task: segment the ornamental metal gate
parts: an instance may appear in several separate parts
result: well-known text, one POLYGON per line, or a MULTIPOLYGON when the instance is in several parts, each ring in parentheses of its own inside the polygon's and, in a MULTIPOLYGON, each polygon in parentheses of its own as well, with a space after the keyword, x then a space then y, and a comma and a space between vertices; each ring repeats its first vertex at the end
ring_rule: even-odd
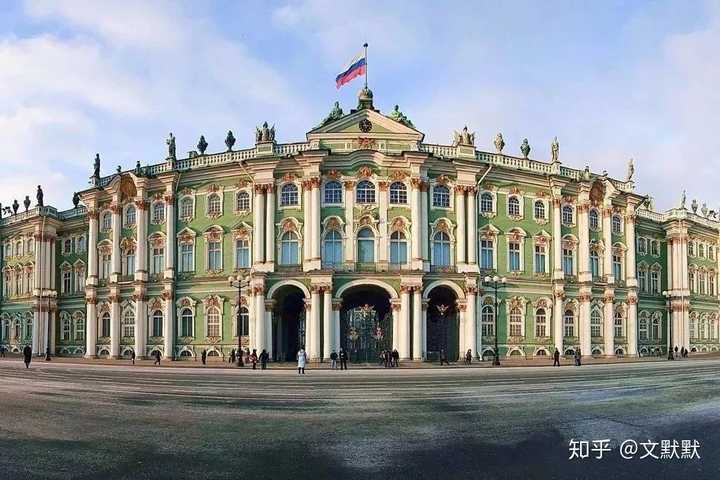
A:
POLYGON ((349 354, 350 360, 354 362, 361 362, 372 363, 380 361, 380 352, 392 349, 392 316, 389 312, 381 319, 373 306, 367 304, 347 311, 341 329, 341 343, 343 347, 349 354))

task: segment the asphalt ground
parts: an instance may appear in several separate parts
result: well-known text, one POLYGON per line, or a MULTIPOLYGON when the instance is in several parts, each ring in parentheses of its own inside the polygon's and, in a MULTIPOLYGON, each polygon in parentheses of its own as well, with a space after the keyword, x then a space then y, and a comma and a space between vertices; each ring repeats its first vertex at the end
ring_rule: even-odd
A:
POLYGON ((587 366, 493 368, 309 370, 304 377, 291 370, 252 371, 248 369, 133 367, 34 361, 28 371, 20 361, 0 361, 0 478, 105 479, 176 478, 315 478, 545 478, 720 479, 720 361, 716 357, 686 361, 645 362, 587 366), (652 454, 661 457, 661 441, 697 441, 699 458, 639 458, 648 452, 640 443, 657 442, 652 454), (572 441, 588 442, 588 458, 570 459, 572 441), (620 445, 635 441, 638 449, 631 459, 621 458, 620 445), (592 441, 607 439, 610 451, 599 454, 592 441))

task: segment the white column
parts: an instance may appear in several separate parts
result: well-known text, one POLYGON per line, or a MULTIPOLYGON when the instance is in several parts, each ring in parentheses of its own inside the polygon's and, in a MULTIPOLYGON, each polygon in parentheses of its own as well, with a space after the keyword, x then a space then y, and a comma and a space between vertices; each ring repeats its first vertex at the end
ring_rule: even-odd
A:
POLYGON ((579 339, 581 352, 583 356, 589 356, 592 354, 591 349, 591 329, 590 320, 591 298, 591 287, 585 286, 581 286, 579 300, 580 300, 579 311, 579 339))
POLYGON ((392 321, 392 349, 400 351, 400 313, 401 305, 398 300, 391 301, 392 321))
POLYGON ((311 232, 311 259, 313 263, 313 269, 321 269, 321 248, 320 235, 321 213, 320 190, 320 179, 316 177, 311 180, 311 219, 312 223, 311 232))
POLYGON ((265 186, 261 185, 255 185, 253 201, 254 201, 253 210, 253 263, 258 264, 263 263, 265 258, 264 253, 264 227, 263 229, 265 210, 265 186))
POLYGON ((400 358, 405 359, 410 358, 410 288, 406 286, 401 286, 400 301, 400 307, 399 336, 399 352, 400 358))
POLYGON ((177 242, 176 237, 175 206, 175 197, 172 192, 168 192, 165 196, 165 207, 166 229, 167 240, 165 244, 165 273, 164 277, 170 279, 175 277, 175 250, 177 242))
POLYGON ((98 212, 95 210, 88 211, 89 227, 88 241, 86 246, 88 254, 88 265, 87 270, 88 278, 87 285, 97 285, 98 269, 98 254, 97 250, 98 236, 98 231, 99 227, 98 222, 98 212))
POLYGON ((588 186, 583 185, 582 190, 578 198, 577 214, 578 220, 578 278, 581 283, 591 283, 592 280, 589 263, 589 222, 588 218, 589 206, 588 186))
POLYGON ((636 272, 636 265, 635 250, 636 246, 635 239, 635 218, 634 207, 629 205, 626 209, 625 224, 625 234, 626 244, 625 273, 626 283, 628 287, 637 287, 636 272))
POLYGON ((423 181, 420 185, 421 207, 422 205, 421 214, 421 222, 422 226, 421 230, 422 242, 422 257, 424 263, 428 263, 430 258, 429 249, 429 206, 428 183, 423 181))
POLYGON ((264 315, 266 337, 265 342, 265 348, 270 358, 272 358, 273 352, 272 322, 274 301, 270 300, 265 302, 265 317, 264 315))
POLYGON ((85 358, 91 358, 95 357, 96 351, 97 329, 97 298, 93 296, 88 298, 86 302, 86 345, 85 358))
POLYGON ((312 254, 311 237, 312 239, 312 217, 311 182, 305 179, 302 183, 303 202, 302 206, 303 212, 303 261, 302 263, 305 271, 309 270, 308 262, 311 260, 312 254))
POLYGON ((468 287, 467 302, 465 315, 466 331, 466 346, 465 350, 460 352, 460 357, 464 356, 468 349, 472 350, 472 356, 476 357, 478 353, 477 342, 477 335, 476 300, 476 295, 477 289, 474 287, 468 287))
POLYGON ((166 359, 172 359, 174 355, 175 323, 175 307, 172 296, 168 290, 166 290, 163 295, 164 301, 163 330, 163 337, 164 353, 163 357, 166 359))
POLYGON ((615 352, 614 343, 614 302, 613 304, 614 297, 612 289, 606 289, 604 296, 604 303, 603 307, 604 323, 603 333, 604 341, 604 352, 606 356, 614 356, 615 352))
POLYGON ((384 266, 388 261, 388 254, 389 250, 388 245, 389 226, 388 221, 388 208, 389 200, 388 183, 382 180, 379 184, 379 195, 378 199, 379 215, 379 236, 378 263, 384 266))
POLYGON ((564 277, 562 266, 562 239, 561 216, 561 198, 557 197, 553 199, 553 252, 554 266, 553 279, 558 280, 562 280, 564 277))
POLYGON ((418 262, 422 262, 421 250, 422 234, 421 206, 420 187, 420 180, 413 178, 411 184, 411 221, 412 225, 411 230, 411 263, 414 269, 422 269, 418 262))
POLYGON ((256 320, 257 316, 257 300, 255 294, 251 288, 251 303, 248 307, 249 312, 248 321, 248 339, 249 345, 248 345, 251 350, 255 348, 257 336, 256 320))
POLYGON ((274 185, 270 184, 266 186, 266 202, 265 225, 265 262, 269 264, 272 270, 274 266, 275 254, 275 200, 274 185))
POLYGON ((333 302, 332 307, 333 311, 332 313, 333 317, 332 318, 333 344, 331 347, 331 352, 333 349, 338 353, 341 345, 340 333, 341 335, 340 320, 340 313, 342 304, 340 299, 333 302))
MULTIPOLYGON (((147 334, 147 304, 146 297, 142 294, 136 295, 136 300, 135 305, 136 309, 135 316, 135 354, 138 359, 142 359, 146 357, 147 334)), ((145 290, 143 286, 141 290, 145 290)))
POLYGON ((422 290, 420 286, 416 286, 413 290, 413 360, 420 360, 424 357, 422 331, 422 290))
POLYGON ((556 292, 555 297, 555 303, 553 311, 554 317, 553 325, 554 329, 554 338, 555 348, 562 354, 564 353, 563 344, 564 325, 563 324, 564 308, 562 296, 556 292))
POLYGON ((116 203, 111 206, 112 216, 112 254, 111 259, 112 269, 110 278, 111 283, 116 283, 121 272, 121 254, 120 249, 121 227, 121 213, 122 209, 119 204, 116 203))
POLYGON ((333 349, 334 339, 332 300, 332 293, 330 287, 324 287, 323 292, 323 310, 322 314, 323 320, 323 344, 322 359, 328 359, 333 349))
POLYGON ((612 262, 613 251, 612 236, 612 226, 611 222, 612 216, 612 205, 605 205, 602 212, 604 252, 604 266, 603 264, 604 271, 608 284, 613 284, 615 281, 612 262))
POLYGON ((427 316, 428 302, 423 300, 422 305, 421 333, 422 337, 422 359, 425 360, 427 359, 427 316))
POLYGON ((118 358, 120 354, 119 349, 120 333, 120 297, 116 294, 112 294, 110 299, 111 303, 110 318, 111 340, 110 357, 114 359, 118 358))
POLYGON ((309 327, 310 337, 311 341, 308 350, 308 354, 311 359, 320 359, 320 319, 321 307, 320 292, 318 287, 313 287, 311 291, 311 306, 310 317, 311 319, 309 327))
MULTIPOLYGON (((467 263, 474 266, 477 262, 477 251, 478 247, 477 243, 476 210, 476 189, 473 185, 467 188, 467 233, 468 237, 467 248, 467 263)), ((473 355, 477 354, 475 349, 473 346, 473 355)))
POLYGON ((637 303, 638 299, 634 290, 629 290, 628 293, 627 328, 626 336, 628 351, 628 355, 632 356, 637 355, 637 303))
POLYGON ((457 185, 455 189, 456 213, 456 223, 457 227, 456 232, 456 265, 466 264, 466 231, 465 196, 465 186, 457 185))
POLYGON ((250 347, 257 349, 258 355, 266 346, 267 335, 266 333, 265 310, 265 304, 264 287, 256 287, 255 294, 255 316, 256 338, 254 344, 255 345, 250 347))
MULTIPOLYGON (((135 281, 145 281, 147 278, 147 242, 148 220, 148 208, 147 201, 143 199, 137 202, 136 201, 138 218, 137 219, 136 246, 135 273, 135 281)), ((168 237, 168 243, 172 241, 172 237, 168 237)))
POLYGON ((354 227, 354 188, 355 182, 351 181, 344 182, 345 192, 344 198, 345 208, 345 241, 344 246, 345 258, 345 262, 352 264, 355 262, 355 250, 354 227))

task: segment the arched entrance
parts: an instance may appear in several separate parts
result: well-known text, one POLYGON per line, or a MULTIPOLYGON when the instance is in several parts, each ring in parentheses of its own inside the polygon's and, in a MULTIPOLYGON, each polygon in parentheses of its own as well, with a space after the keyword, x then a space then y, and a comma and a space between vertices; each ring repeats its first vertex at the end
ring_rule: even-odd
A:
POLYGON ((452 289, 443 285, 432 288, 428 296, 428 303, 426 333, 426 352, 427 360, 439 360, 441 351, 446 350, 448 359, 454 361, 458 359, 459 353, 459 318, 457 306, 457 295, 452 289))
POLYGON ((380 353, 384 350, 392 350, 393 338, 393 322, 389 292, 381 286, 367 284, 360 284, 347 289, 342 295, 342 304, 340 320, 340 346, 348 353, 351 362, 360 363, 376 363, 380 361, 380 353))
POLYGON ((306 346, 306 324, 305 293, 296 285, 283 285, 274 291, 272 298, 275 302, 273 313, 272 331, 273 347, 273 358, 277 361, 295 361, 297 352, 301 346, 306 346))

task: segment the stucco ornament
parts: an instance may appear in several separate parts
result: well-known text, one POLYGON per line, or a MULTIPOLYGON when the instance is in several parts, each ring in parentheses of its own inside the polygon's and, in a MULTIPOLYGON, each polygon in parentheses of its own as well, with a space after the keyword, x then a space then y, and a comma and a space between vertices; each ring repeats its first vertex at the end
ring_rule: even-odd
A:
POLYGON ((453 145, 456 146, 460 145, 469 146, 474 146, 475 142, 475 133, 469 133, 467 126, 463 126, 465 127, 459 132, 454 130, 454 134, 453 145))
POLYGON ((524 158, 528 158, 529 154, 531 150, 528 139, 524 138, 520 148, 521 152, 522 153, 524 158))
POLYGON ((503 138, 502 133, 497 133, 494 140, 494 145, 498 153, 502 153, 505 143, 503 138))

